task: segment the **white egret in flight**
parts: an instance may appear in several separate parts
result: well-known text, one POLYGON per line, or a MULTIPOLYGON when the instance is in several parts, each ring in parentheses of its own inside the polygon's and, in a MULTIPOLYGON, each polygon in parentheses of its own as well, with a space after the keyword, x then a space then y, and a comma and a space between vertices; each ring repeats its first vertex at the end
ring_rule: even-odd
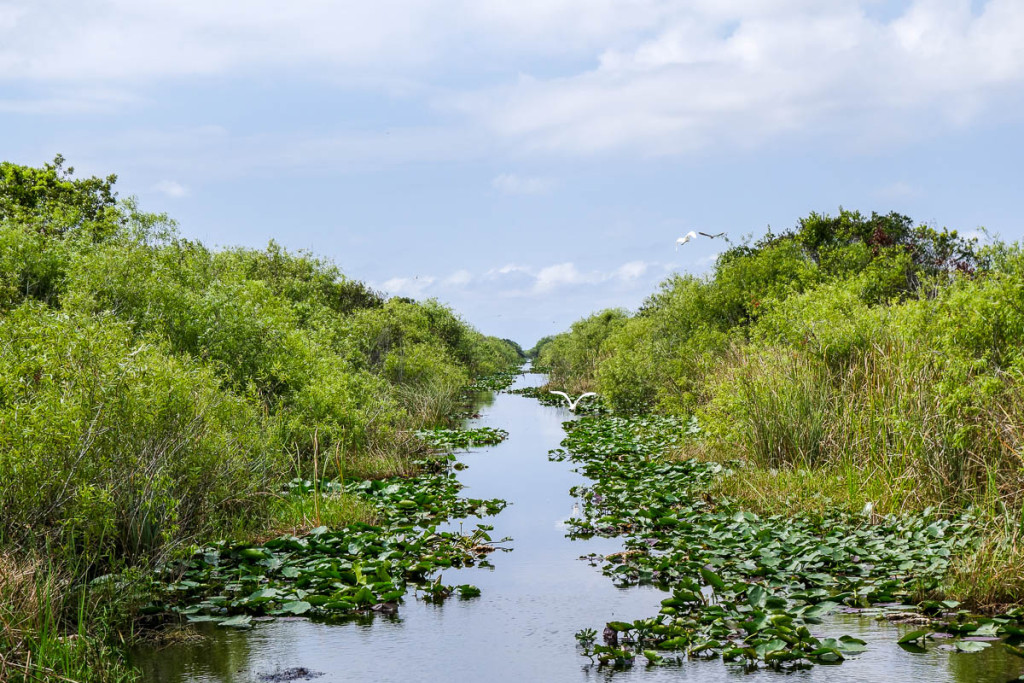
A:
POLYGON ((676 240, 676 248, 678 251, 678 247, 685 244, 693 239, 697 238, 697 233, 691 230, 691 231, 676 240))
POLYGON ((575 412, 577 406, 582 399, 591 396, 597 396, 597 394, 593 392, 587 392, 579 396, 574 402, 565 392, 559 391, 549 391, 549 393, 562 396, 566 401, 571 412, 575 412))

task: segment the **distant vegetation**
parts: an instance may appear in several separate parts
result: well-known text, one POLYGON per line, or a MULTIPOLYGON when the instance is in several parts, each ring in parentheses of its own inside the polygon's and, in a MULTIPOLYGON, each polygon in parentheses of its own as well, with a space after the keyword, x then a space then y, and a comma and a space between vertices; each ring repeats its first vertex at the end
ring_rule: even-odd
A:
POLYGON ((863 214, 842 210, 835 216, 811 214, 790 230, 743 243, 722 253, 709 276, 671 276, 633 315, 621 310, 602 311, 575 323, 568 332, 543 340, 531 351, 537 364, 549 367, 552 385, 575 391, 596 390, 620 413, 656 412, 697 417, 703 437, 681 454, 746 465, 721 484, 722 493, 774 511, 820 506, 823 499, 858 510, 867 502, 881 512, 935 505, 947 512, 977 505, 989 528, 981 548, 949 579, 976 604, 1024 601, 1024 555, 1020 543, 1024 490, 1024 250, 1000 242, 983 247, 955 232, 918 225, 900 214, 863 214))
MULTIPOLYGON (((31 648, 37 663, 77 621, 94 616, 77 587, 103 574, 152 564, 210 533, 252 533, 273 522, 272 492, 294 476, 383 476, 411 472, 411 456, 424 448, 413 432, 447 425, 472 379, 516 367, 523 353, 515 343, 482 335, 437 301, 388 300, 321 258, 280 248, 214 250, 180 236, 167 216, 143 213, 132 200, 119 200, 113 189, 116 177, 77 179, 60 157, 40 169, 0 163, 0 482, 0 680, 18 670, 13 663, 31 648)), ((83 636, 80 656, 93 667, 103 660, 102 647, 83 636)), ((74 667, 66 661, 55 669, 74 675, 74 667)), ((76 658, 64 648, 54 658, 76 658)))

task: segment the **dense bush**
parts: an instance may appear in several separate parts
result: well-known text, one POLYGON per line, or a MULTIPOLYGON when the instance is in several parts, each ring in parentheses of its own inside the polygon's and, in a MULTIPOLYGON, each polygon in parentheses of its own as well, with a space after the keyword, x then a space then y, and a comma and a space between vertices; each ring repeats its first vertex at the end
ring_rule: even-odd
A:
POLYGON ((0 317, 3 362, 0 366, 0 474, 6 483, 0 490, 5 541, 41 548, 55 541, 80 558, 91 558, 104 565, 112 556, 130 561, 161 551, 175 541, 191 537, 209 520, 235 512, 283 470, 281 456, 267 450, 264 428, 258 409, 242 398, 223 390, 211 370, 187 358, 175 358, 157 343, 134 340, 129 327, 109 315, 85 316, 50 310, 31 301, 0 317))
POLYGON ((905 216, 842 212, 834 217, 813 214, 782 235, 770 235, 723 252, 709 277, 673 276, 631 318, 617 317, 604 336, 593 332, 601 314, 583 320, 544 344, 539 356, 552 368, 552 383, 598 389, 619 411, 640 412, 653 409, 699 416, 705 434, 704 447, 721 458, 743 458, 762 467, 839 471, 861 483, 873 479, 889 491, 893 501, 958 506, 980 502, 1019 507, 1023 481, 1018 454, 1022 445, 1024 346, 1024 250, 1003 244, 983 249, 953 232, 915 225, 905 216))
POLYGON ((483 336, 439 303, 390 300, 341 274, 335 265, 306 253, 291 254, 272 242, 265 251, 239 248, 216 251, 178 236, 172 220, 140 212, 132 201, 117 201, 113 178, 76 179, 60 158, 40 169, 0 164, 0 480, 12 483, 0 489, 0 542, 61 548, 77 556, 87 553, 97 572, 118 561, 158 555, 232 516, 258 520, 263 499, 291 471, 309 472, 318 453, 318 467, 387 474, 411 447, 408 432, 445 422, 471 378, 517 365, 522 351, 512 343, 483 336))
POLYGON ((276 508, 270 500, 294 474, 378 476, 412 471, 411 455, 423 446, 412 435, 416 429, 445 425, 474 377, 516 367, 524 354, 517 344, 481 335, 440 303, 390 300, 342 274, 333 264, 306 253, 290 253, 272 242, 265 251, 239 248, 215 251, 179 236, 168 217, 140 212, 132 200, 119 201, 113 188, 116 177, 76 179, 60 157, 40 169, 0 163, 0 482, 0 678, 27 673, 28 662, 47 676, 125 680, 133 677, 96 635, 112 623, 124 623, 123 595, 101 596, 102 588, 81 589, 97 574, 147 566, 206 535, 259 531, 276 508))
POLYGON ((550 373, 551 381, 574 391, 585 391, 590 390, 602 357, 601 348, 606 339, 624 324, 628 317, 627 312, 621 309, 610 309, 592 315, 573 324, 570 331, 537 345, 536 358, 537 364, 546 367, 550 373))

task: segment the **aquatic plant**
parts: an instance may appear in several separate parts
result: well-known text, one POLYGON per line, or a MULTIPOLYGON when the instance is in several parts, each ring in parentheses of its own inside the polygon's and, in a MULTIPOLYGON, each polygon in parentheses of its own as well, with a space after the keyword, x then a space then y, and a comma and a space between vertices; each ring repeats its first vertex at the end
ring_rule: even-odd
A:
POLYGON ((480 391, 501 391, 505 390, 515 382, 523 373, 519 370, 493 373, 485 376, 479 377, 472 382, 466 390, 473 392, 480 391))
MULTIPOLYGON (((463 388, 476 377, 512 370, 521 363, 522 351, 510 341, 484 336, 439 302, 390 299, 347 277, 332 262, 304 252, 289 252, 272 241, 265 249, 213 249, 180 236, 168 216, 144 213, 133 200, 117 200, 113 178, 78 178, 60 157, 40 169, 0 162, 0 472, 0 502, 0 552, 18 567, 30 567, 39 585, 56 587, 45 601, 16 602, 0 591, 0 678, 75 678, 92 666, 96 679, 119 680, 128 668, 105 663, 139 630, 133 590, 102 594, 108 605, 88 610, 101 587, 90 580, 110 573, 124 583, 193 544, 224 536, 251 537, 307 518, 302 500, 290 507, 272 494, 290 479, 386 477, 414 472, 425 447, 412 431, 451 424, 463 400, 463 388)), ((315 518, 322 512, 318 495, 309 497, 315 518)), ((337 520, 349 514, 332 505, 337 520)))
MULTIPOLYGON (((411 585, 435 601, 456 594, 466 598, 480 594, 476 586, 445 586, 436 571, 482 563, 494 549, 487 525, 478 525, 468 534, 439 530, 438 525, 448 519, 491 516, 505 507, 505 501, 458 498, 460 485, 447 470, 409 479, 365 480, 332 487, 363 498, 372 506, 379 521, 375 524, 356 523, 335 529, 319 527, 300 537, 290 534, 258 544, 222 541, 201 547, 184 566, 169 565, 161 571, 161 581, 167 581, 162 600, 149 608, 154 612, 169 610, 192 622, 209 621, 236 628, 250 628, 252 616, 302 615, 333 618, 370 611, 394 612, 411 585)), ((307 483, 299 481, 296 486, 299 490, 307 483)))
MULTIPOLYGON (((858 609, 895 601, 915 601, 938 588, 953 556, 968 549, 973 540, 970 515, 944 519, 931 512, 876 517, 834 511, 820 515, 779 515, 762 517, 733 505, 729 500, 708 500, 705 489, 722 468, 715 463, 665 458, 697 429, 680 418, 651 416, 643 418, 589 417, 563 424, 567 432, 562 449, 551 452, 552 459, 572 458, 595 483, 570 492, 584 499, 583 515, 569 520, 572 535, 626 535, 623 552, 593 559, 618 585, 655 584, 671 590, 660 615, 630 623, 613 622, 607 626, 629 640, 634 650, 681 651, 688 656, 720 656, 726 660, 777 667, 815 662, 833 662, 863 650, 863 642, 847 637, 833 639, 813 637, 807 627, 837 608, 858 609)), ((595 646, 591 653, 609 663, 621 660, 618 646, 595 646)))
POLYGON ((469 429, 454 429, 438 428, 427 430, 419 430, 415 434, 431 446, 435 448, 447 451, 459 449, 466 449, 478 446, 495 445, 500 443, 508 437, 508 431, 499 428, 481 427, 469 429))

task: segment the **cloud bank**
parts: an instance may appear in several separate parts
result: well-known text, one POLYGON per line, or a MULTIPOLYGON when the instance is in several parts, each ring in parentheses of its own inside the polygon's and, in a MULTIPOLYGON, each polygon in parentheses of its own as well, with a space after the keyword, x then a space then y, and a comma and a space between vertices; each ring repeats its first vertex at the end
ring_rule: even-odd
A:
MULTIPOLYGON (((441 158, 472 146, 490 146, 519 153, 677 155, 714 147, 747 147, 796 136, 851 146, 914 139, 970 125, 989 112, 1019 119, 1024 67, 1024 4, 1018 0, 915 0, 905 3, 870 0, 686 0, 528 0, 524 2, 433 0, 389 0, 378 3, 336 3, 320 0, 283 5, 275 0, 236 2, 93 0, 70 4, 53 0, 17 0, 0 5, 0 82, 16 88, 0 100, 3 112, 120 111, 145 107, 150 89, 182 79, 255 78, 265 71, 321 80, 324 87, 372 91, 419 103, 441 116, 439 128, 401 130, 352 138, 339 131, 303 138, 244 138, 225 145, 232 153, 252 147, 311 165, 352 154, 372 158, 441 158), (468 76, 450 84, 452 70, 468 76)), ((505 172, 493 179, 495 189, 512 195, 550 191, 550 181, 505 172)))
POLYGON ((579 290, 598 286, 605 290, 630 290, 649 287, 651 278, 659 279, 678 266, 676 264, 656 263, 634 260, 608 270, 595 269, 581 270, 573 261, 537 267, 509 264, 475 274, 463 268, 446 276, 393 277, 379 284, 379 288, 392 295, 417 297, 444 296, 457 291, 485 291, 497 296, 520 298, 541 298, 571 289, 579 290))

